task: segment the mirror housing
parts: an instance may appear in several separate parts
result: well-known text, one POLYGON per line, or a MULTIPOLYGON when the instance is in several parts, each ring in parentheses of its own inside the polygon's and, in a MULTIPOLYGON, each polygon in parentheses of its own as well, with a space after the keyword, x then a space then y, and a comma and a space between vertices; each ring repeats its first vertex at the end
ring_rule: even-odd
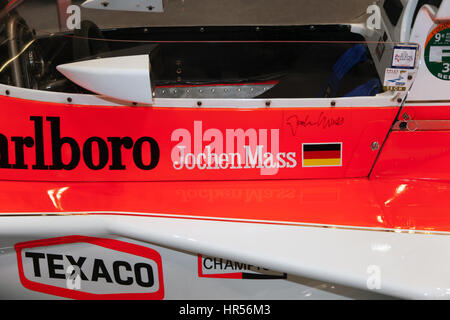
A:
POLYGON ((137 55, 133 56, 126 56, 107 58, 103 58, 76 62, 57 66, 57 70, 69 79, 80 86, 88 90, 101 95, 124 101, 147 104, 153 104, 153 96, 150 72, 151 68, 149 55, 137 55))

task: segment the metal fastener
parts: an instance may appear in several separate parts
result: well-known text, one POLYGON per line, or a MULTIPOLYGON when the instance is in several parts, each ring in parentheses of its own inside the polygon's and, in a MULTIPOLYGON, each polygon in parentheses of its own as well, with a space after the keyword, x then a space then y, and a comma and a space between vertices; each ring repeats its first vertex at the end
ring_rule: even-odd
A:
POLYGON ((408 123, 406 122, 402 122, 399 124, 399 128, 402 130, 406 130, 408 126, 408 123))
POLYGON ((379 143, 376 141, 371 144, 371 149, 374 151, 379 149, 379 143))

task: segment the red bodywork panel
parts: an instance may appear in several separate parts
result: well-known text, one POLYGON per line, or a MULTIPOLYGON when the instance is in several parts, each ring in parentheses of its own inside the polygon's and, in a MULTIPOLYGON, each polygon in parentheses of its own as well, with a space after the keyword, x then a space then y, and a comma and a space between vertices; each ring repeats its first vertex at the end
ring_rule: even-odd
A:
POLYGON ((0 180, 51 181, 158 181, 288 179, 365 177, 369 174, 378 152, 370 147, 373 142, 383 143, 399 107, 362 107, 270 109, 248 110, 185 108, 116 107, 80 106, 28 101, 0 96, 0 108, 3 115, 0 120, 0 154, 8 154, 8 159, 3 158, 0 180), (302 167, 302 145, 304 144, 339 144, 341 151, 341 165, 302 167), (209 153, 230 155, 241 152, 242 168, 232 168, 232 156, 214 164, 213 169, 206 169, 196 166, 178 168, 176 164, 180 156, 181 143, 188 162, 194 157, 187 158, 189 152, 198 159, 205 160, 209 153), (250 153, 256 158, 259 146, 263 146, 260 154, 271 153, 279 164, 268 162, 265 167, 263 155, 254 169, 246 159, 244 145, 251 145, 250 153), (280 167, 267 168, 273 164, 280 167), (233 135, 246 138, 241 140, 233 135))
MULTIPOLYGON (((450 218, 441 213, 450 207, 449 185, 446 181, 436 182, 419 180, 425 178, 447 180, 448 172, 450 136, 448 132, 391 132, 380 153, 370 179, 367 177, 379 152, 370 148, 373 142, 383 142, 398 111, 398 107, 268 109, 260 110, 200 109, 179 109, 136 107, 106 107, 53 104, 0 97, 0 106, 5 116, 0 119, 0 153, 8 152, 7 164, 12 167, 1 169, 0 196, 1 212, 5 214, 122 215, 280 224, 357 227, 383 229, 450 231, 450 218), (275 175, 261 175, 261 170, 256 168, 245 169, 189 170, 175 170, 171 156, 174 147, 180 140, 172 141, 173 132, 180 129, 191 134, 193 152, 201 151, 207 144, 217 141, 212 136, 225 138, 222 147, 226 149, 226 129, 255 130, 257 139, 261 139, 261 132, 271 133, 278 129, 279 152, 296 152, 297 167, 281 168, 275 175), (112 142, 107 137, 130 138, 134 145, 142 136, 151 138, 158 144, 159 158, 154 168, 144 170, 137 167, 133 147, 122 149, 120 163, 125 169, 111 170, 113 154, 112 142), (342 166, 330 167, 302 167, 302 143, 333 143, 341 145, 342 166), (52 149, 52 128, 66 144, 61 150, 62 162, 66 166, 72 158, 69 139, 80 147, 80 162, 70 170, 48 170, 54 165, 52 149), (106 146, 107 161, 102 169, 92 170, 86 164, 84 146, 92 138, 96 141, 103 140, 106 146), (26 169, 13 168, 22 155, 15 150, 18 142, 24 144, 23 158, 26 169), (43 148, 44 154, 39 156, 35 148, 43 148), (205 132, 211 135, 205 138, 205 132)), ((152 162, 150 142, 146 148, 140 148, 141 164, 145 166, 152 162)), ((101 158, 99 142, 91 151, 92 165, 99 166, 101 158)), ((308 159, 330 154, 336 158, 336 150, 320 153, 311 150, 308 159)), ((268 149, 273 148, 271 138, 267 133, 268 149)))
MULTIPOLYGON (((433 130, 421 131, 419 126, 418 130, 413 132, 407 130, 391 132, 383 148, 371 174, 371 177, 399 177, 413 179, 430 179, 444 181, 450 181, 450 131, 445 129, 441 130, 433 130)), ((446 120, 450 119, 450 106, 407 106, 402 109, 399 119, 403 121, 403 114, 407 114, 410 120, 446 120)))
POLYGON ((414 179, 433 179, 443 181, 450 181, 450 131, 423 131, 407 132, 392 132, 389 137, 374 167, 371 177, 398 177, 414 179))

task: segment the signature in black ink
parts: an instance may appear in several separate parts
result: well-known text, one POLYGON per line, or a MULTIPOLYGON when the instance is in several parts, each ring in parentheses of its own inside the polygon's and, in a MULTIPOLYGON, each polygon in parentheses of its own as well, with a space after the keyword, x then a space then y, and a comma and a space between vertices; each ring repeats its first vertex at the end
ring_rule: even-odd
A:
POLYGON ((341 116, 333 118, 326 116, 322 111, 317 119, 312 119, 308 113, 303 119, 297 115, 293 115, 287 118, 286 124, 290 127, 292 135, 295 137, 300 126, 305 128, 312 127, 316 127, 326 129, 328 128, 342 126, 344 123, 344 117, 341 116))

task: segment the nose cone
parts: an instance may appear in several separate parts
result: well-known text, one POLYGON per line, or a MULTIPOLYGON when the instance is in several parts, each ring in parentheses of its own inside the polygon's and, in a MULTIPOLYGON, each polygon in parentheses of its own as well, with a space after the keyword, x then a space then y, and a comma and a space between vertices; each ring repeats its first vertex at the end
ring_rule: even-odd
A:
POLYGON ((73 82, 84 88, 97 94, 125 101, 149 104, 153 102, 152 98, 150 74, 150 61, 148 55, 138 55, 136 56, 128 56, 108 58, 96 59, 66 64, 57 66, 57 70, 73 82))

